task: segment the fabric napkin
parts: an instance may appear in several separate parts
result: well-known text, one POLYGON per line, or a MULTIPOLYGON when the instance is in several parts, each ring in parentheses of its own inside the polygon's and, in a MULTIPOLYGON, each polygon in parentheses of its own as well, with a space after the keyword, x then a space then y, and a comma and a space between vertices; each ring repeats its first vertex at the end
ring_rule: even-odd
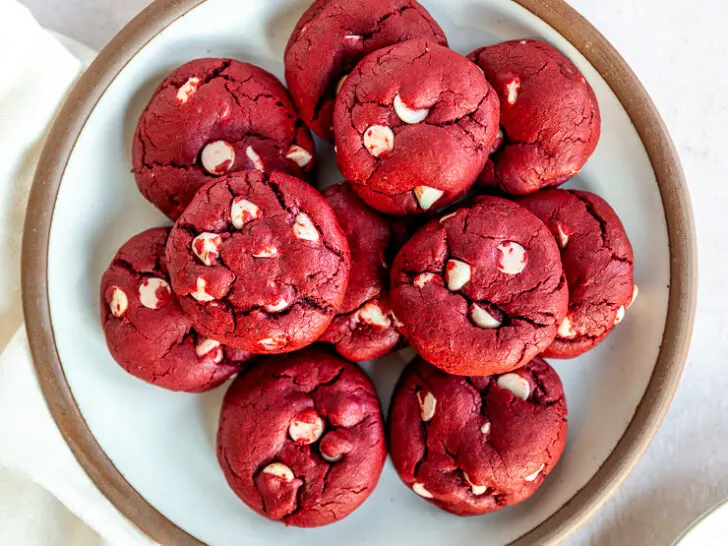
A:
POLYGON ((83 69, 83 64, 37 23, 28 11, 14 0, 0 0, 0 152, 0 238, 4 250, 0 279, 0 544, 23 546, 98 546, 103 544, 146 545, 153 543, 117 511, 88 478, 65 443, 48 410, 35 375, 22 318, 20 279, 20 262, 22 231, 28 194, 40 152, 52 120, 68 91, 83 69))

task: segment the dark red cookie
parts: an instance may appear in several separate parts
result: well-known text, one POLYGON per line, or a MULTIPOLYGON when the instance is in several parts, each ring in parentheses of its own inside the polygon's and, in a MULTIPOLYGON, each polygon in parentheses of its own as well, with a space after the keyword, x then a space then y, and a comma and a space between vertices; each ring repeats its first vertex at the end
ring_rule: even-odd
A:
POLYGON ((494 197, 478 197, 471 205, 432 221, 414 235, 399 253, 392 267, 391 305, 395 314, 403 324, 402 332, 418 353, 429 362, 452 374, 485 376, 510 371, 525 364, 551 344, 568 307, 568 292, 557 245, 545 225, 526 209, 512 202, 494 197))
POLYGON ((347 241, 329 204, 313 187, 284 173, 265 174, 259 171, 242 171, 210 183, 200 190, 172 229, 166 251, 172 286, 183 308, 199 331, 224 343, 257 354, 270 354, 294 351, 312 343, 323 334, 343 301, 350 268, 350 255, 347 241))
POLYGON ((638 293, 633 281, 633 251, 621 221, 606 201, 594 194, 584 191, 551 189, 542 191, 519 200, 520 204, 527 208, 542 220, 553 234, 561 250, 561 255, 569 289, 569 309, 558 330, 556 339, 550 347, 543 352, 544 356, 558 358, 571 358, 582 354, 600 343, 623 318, 638 293))
POLYGON ((390 455, 395 468, 406 485, 416 493, 446 511, 463 516, 484 514, 525 500, 539 488, 560 458, 567 437, 567 408, 559 375, 543 360, 538 357, 515 372, 489 377, 459 377, 446 374, 418 357, 406 367, 394 391, 388 422, 390 455))
POLYGON ((388 286, 389 264, 388 250, 391 244, 392 232, 389 221, 365 205, 345 182, 327 188, 323 194, 333 209, 348 241, 351 252, 351 271, 346 295, 338 313, 320 341, 334 344, 337 351, 341 356, 353 361, 363 361, 381 357, 391 352, 403 341, 396 327, 396 319, 390 311, 388 286))
POLYGON ((311 348, 295 354, 270 358, 240 375, 230 388, 223 401, 217 440, 218 460, 231 488, 251 508, 265 517, 298 527, 316 527, 330 524, 347 516, 366 500, 377 484, 386 456, 382 414, 374 387, 369 379, 358 367, 339 358, 320 348, 311 348))
POLYGON ((326 141, 334 142, 333 119, 334 103, 342 81, 359 61, 368 54, 384 47, 400 42, 417 38, 426 38, 447 47, 447 41, 442 30, 425 9, 414 0, 316 0, 301 17, 290 38, 285 51, 285 76, 291 93, 303 119, 313 131, 326 141))
POLYGON ((223 346, 217 341, 198 335, 185 315, 171 289, 164 254, 169 228, 154 228, 136 235, 121 247, 101 279, 101 319, 108 347, 114 359, 129 373, 147 382, 175 391, 201 392, 214 388, 239 371, 241 363, 251 359, 252 355, 223 346))
POLYGON ((506 42, 474 50, 468 57, 482 68, 488 81, 494 86, 500 98, 502 131, 495 151, 479 179, 482 184, 492 186, 513 195, 524 195, 545 187, 559 185, 579 172, 596 147, 600 134, 600 114, 595 93, 574 64, 558 50, 546 43, 536 40, 520 40, 506 42))
POLYGON ((382 49, 369 55, 356 66, 342 86, 335 107, 334 122, 339 168, 365 202, 381 212, 399 215, 425 212, 450 203, 469 189, 483 168, 497 134, 499 110, 497 95, 474 64, 453 51, 427 40, 412 40, 382 49))
POLYGON ((140 192, 170 218, 177 219, 200 187, 214 178, 232 171, 251 169, 279 170, 300 177, 307 177, 314 168, 314 145, 309 131, 298 116, 286 90, 273 75, 258 67, 233 60, 208 58, 191 61, 178 68, 160 84, 139 120, 134 139, 132 155, 134 173, 140 192))

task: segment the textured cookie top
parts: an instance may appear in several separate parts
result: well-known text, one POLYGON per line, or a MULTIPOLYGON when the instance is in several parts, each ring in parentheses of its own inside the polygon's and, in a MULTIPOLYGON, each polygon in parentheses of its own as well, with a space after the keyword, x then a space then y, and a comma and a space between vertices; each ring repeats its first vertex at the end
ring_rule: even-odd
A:
POLYGON ((370 206, 389 214, 421 213, 449 203, 469 189, 483 167, 497 134, 499 109, 497 95, 474 64, 453 51, 427 40, 413 40, 385 48, 369 55, 357 65, 343 84, 337 99, 334 116, 338 164, 343 175, 352 183, 355 190, 370 206))
POLYGON ((310 134, 296 112, 286 90, 274 76, 261 68, 229 59, 208 58, 191 61, 178 68, 160 84, 139 120, 134 139, 132 155, 135 178, 142 194, 173 220, 178 217, 200 187, 214 178, 230 172, 247 169, 278 170, 297 176, 307 176, 314 168, 314 146, 310 134))
POLYGON ((484 171, 479 181, 514 195, 525 195, 544 187, 558 185, 578 173, 594 150, 600 135, 600 114, 595 94, 574 64, 558 50, 544 42, 536 40, 516 40, 476 49, 468 57, 483 69, 486 77, 496 90, 500 99, 501 115, 500 123, 504 133, 499 149, 491 156, 492 162, 484 171))
POLYGON ((289 352, 310 344, 322 334, 343 301, 350 267, 349 247, 331 208, 317 191, 302 181, 281 173, 264 174, 258 171, 245 171, 230 175, 207 185, 200 190, 173 228, 166 249, 173 289, 198 329, 230 345, 255 353, 289 352))
POLYGON ((240 376, 232 385, 223 402, 218 433, 218 460, 232 489, 255 511, 271 519, 302 527, 314 527, 329 524, 346 516, 360 505, 373 490, 379 478, 386 456, 386 449, 380 405, 373 384, 357 366, 346 362, 319 348, 311 348, 291 355, 267 359, 240 376))
POLYGON ((557 463, 566 441, 567 425, 567 410, 562 385, 555 371, 542 359, 536 358, 517 371, 498 376, 482 377, 457 377, 445 373, 417 357, 405 369, 395 389, 390 410, 389 425, 390 453, 392 461, 402 480, 416 493, 442 508, 459 515, 483 514, 521 501, 532 495, 557 463))
POLYGON ((550 345, 567 310, 568 292, 557 245, 546 226, 528 210, 510 201, 492 197, 480 197, 474 204, 432 221, 414 235, 397 256, 392 268, 392 308, 403 325, 404 336, 423 358, 450 373, 462 375, 488 375, 509 371, 525 364, 550 345))
POLYGON ((423 7, 413 0, 318 0, 311 5, 298 22, 288 42, 284 56, 286 80, 303 119, 321 138, 333 142, 333 114, 335 98, 342 81, 360 60, 369 53, 396 43, 417 38, 427 38, 446 47, 447 41, 442 30, 423 7))

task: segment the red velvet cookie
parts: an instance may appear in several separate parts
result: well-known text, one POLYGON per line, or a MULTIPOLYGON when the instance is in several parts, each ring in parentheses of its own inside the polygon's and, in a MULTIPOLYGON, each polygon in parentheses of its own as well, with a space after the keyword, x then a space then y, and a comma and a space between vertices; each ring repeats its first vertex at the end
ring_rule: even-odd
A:
POLYGON ((563 450, 567 434, 567 410, 562 385, 556 372, 542 359, 536 358, 517 371, 498 376, 482 377, 457 377, 445 373, 417 357, 405 369, 394 391, 388 422, 390 454, 394 466, 404 483, 416 493, 446 511, 463 516, 484 514, 525 500, 537 490, 557 463, 563 450))
POLYGON ((569 289, 569 307, 567 315, 560 324, 556 338, 552 345, 543 352, 544 356, 558 358, 571 358, 582 354, 600 343, 623 318, 638 293, 633 281, 633 251, 621 221, 606 201, 594 194, 584 191, 551 189, 542 191, 519 200, 520 204, 527 208, 542 220, 551 231, 561 249, 561 255, 569 289))
POLYGON ((327 188, 323 194, 331 206, 347 238, 351 252, 351 271, 346 295, 338 313, 320 341, 334 344, 337 351, 343 357, 353 361, 363 361, 381 357, 389 353, 399 345, 402 338, 395 325, 396 320, 390 311, 388 285, 389 262, 388 253, 392 237, 392 232, 389 221, 365 205, 345 182, 327 188))
POLYGON ((568 307, 568 292, 557 245, 545 225, 526 209, 510 201, 493 197, 478 197, 473 204, 430 222, 408 241, 397 256, 392 268, 391 304, 394 312, 403 325, 402 332, 418 353, 430 362, 451 374, 481 376, 507 372, 525 364, 551 344, 568 307))
POLYGON ((278 170, 300 177, 307 177, 314 168, 314 145, 309 131, 298 116, 286 90, 273 75, 258 67, 233 60, 208 58, 191 61, 178 68, 160 84, 139 120, 134 139, 132 155, 134 175, 141 193, 170 218, 177 219, 200 187, 214 178, 232 171, 247 169, 278 170))
POLYGON ((482 170, 497 134, 499 110, 497 95, 474 64, 453 51, 427 40, 412 40, 382 49, 369 55, 356 66, 342 86, 335 105, 334 122, 339 168, 365 203, 382 212, 398 215, 426 212, 448 204, 468 190, 482 170))
POLYGON ((287 45, 284 58, 286 79, 292 96, 304 120, 313 131, 326 141, 334 142, 333 119, 334 103, 342 81, 359 61, 367 54, 396 43, 417 38, 426 38, 447 47, 447 41, 442 30, 425 9, 414 0, 316 0, 301 17, 292 34, 287 45))
POLYGON ((201 392, 214 388, 239 371, 241 364, 250 359, 252 355, 223 346, 218 342, 199 335, 192 327, 190 319, 185 315, 171 289, 164 254, 169 228, 154 228, 136 235, 121 247, 101 279, 101 319, 108 347, 114 359, 129 373, 147 382, 175 391, 201 392))
POLYGON ((333 212, 324 198, 308 184, 282 173, 267 174, 254 170, 235 173, 206 185, 197 194, 172 229, 166 251, 172 286, 183 308, 199 331, 224 343, 257 354, 268 354, 294 351, 312 343, 323 334, 343 301, 350 268, 349 247, 333 212))
POLYGON ((218 459, 230 487, 251 508, 265 517, 298 527, 316 527, 330 524, 347 516, 366 500, 377 484, 387 454, 380 404, 370 379, 357 367, 320 348, 311 348, 295 354, 270 358, 240 375, 224 397, 217 440, 218 459))
POLYGON ((560 52, 548 44, 538 40, 519 40, 506 42, 474 50, 468 57, 482 68, 488 81, 494 86, 500 98, 502 131, 494 153, 479 179, 482 184, 492 186, 513 195, 524 195, 545 187, 559 185, 579 172, 596 147, 600 134, 600 114, 595 93, 574 64, 560 52))

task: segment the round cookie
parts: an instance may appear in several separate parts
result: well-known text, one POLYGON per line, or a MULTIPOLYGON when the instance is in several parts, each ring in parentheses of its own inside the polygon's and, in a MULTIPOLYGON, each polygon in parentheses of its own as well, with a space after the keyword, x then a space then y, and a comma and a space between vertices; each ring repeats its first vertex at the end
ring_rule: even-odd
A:
POLYGON ((366 500, 377 484, 387 454, 381 410, 374 387, 369 379, 358 367, 339 358, 320 348, 311 348, 294 354, 270 358, 240 375, 227 392, 223 402, 217 439, 218 460, 231 488, 251 508, 262 516, 294 526, 315 527, 330 524, 347 516, 366 500))
POLYGON ((497 95, 474 64, 453 51, 427 40, 412 40, 385 48, 369 55, 356 66, 342 86, 335 105, 334 122, 339 169, 366 204, 384 213, 398 215, 424 213, 450 203, 468 190, 482 170, 497 134, 499 111, 497 95))
POLYGON ((102 277, 100 290, 101 320, 109 350, 113 357, 126 371, 140 379, 164 388, 177 391, 201 392, 214 388, 239 371, 241 364, 251 359, 253 355, 223 346, 217 341, 201 336, 195 331, 171 290, 164 255, 169 228, 153 228, 136 235, 121 247, 102 277))
POLYGON ((315 342, 327 328, 344 299, 350 267, 349 247, 330 206, 316 190, 304 182, 282 173, 266 173, 250 170, 235 173, 206 185, 198 192, 173 228, 168 241, 166 253, 173 288, 183 308, 199 331, 224 343, 258 355, 293 351, 315 342))
POLYGON ((139 189, 144 196, 174 221, 180 215, 200 187, 211 180, 226 173, 245 169, 278 170, 299 177, 306 177, 313 173, 315 148, 310 133, 297 114, 286 90, 273 75, 258 67, 230 59, 205 58, 192 61, 180 66, 160 84, 141 116, 134 137, 132 153, 133 171, 139 189))
POLYGON ((442 509, 460 516, 479 515, 521 502, 531 496, 541 485, 561 457, 567 434, 567 409, 561 382, 555 371, 542 358, 536 358, 517 371, 498 376, 480 377, 459 377, 446 374, 418 357, 406 367, 394 391, 388 422, 390 457, 402 481, 416 493, 442 509))
POLYGON ((568 307, 568 292, 557 245, 547 228, 537 217, 518 204, 495 197, 479 197, 470 205, 430 222, 413 236, 400 251, 392 266, 391 304, 394 312, 403 325, 401 330, 412 346, 423 358, 449 373, 460 375, 483 376, 506 372, 524 365, 552 343, 568 307))
POLYGON ((550 189, 520 199, 519 203, 530 210, 544 222, 555 238, 561 250, 562 261, 569 289, 569 304, 568 313, 559 326, 556 338, 551 346, 543 352, 544 356, 556 358, 572 358, 584 353, 600 343, 623 318, 638 292, 633 280, 634 257, 632 249, 623 225, 610 205, 597 195, 586 191, 550 189))
POLYGON ((320 340, 334 345, 340 355, 352 361, 364 361, 382 357, 394 350, 403 340, 396 326, 396 319, 390 311, 388 285, 389 261, 388 251, 392 241, 392 231, 389 221, 365 205, 345 182, 326 188, 323 194, 332 208, 346 236, 351 252, 351 269, 348 287, 343 303, 331 324, 320 340))
POLYGON ((546 187, 559 185, 579 172, 596 147, 600 134, 600 115, 596 97, 592 89, 576 67, 568 58, 549 44, 536 40, 516 40, 476 49, 468 57, 482 68, 488 81, 494 86, 500 98, 501 110, 501 132, 490 160, 478 180, 486 186, 494 186, 510 195, 525 195, 546 187))
POLYGON ((425 9, 414 0, 316 0, 301 17, 288 42, 284 57, 286 81, 301 116, 311 129, 323 139, 334 142, 333 123, 334 102, 342 81, 360 60, 370 53, 396 43, 417 38, 426 38, 447 47, 447 41, 442 30, 425 9))

